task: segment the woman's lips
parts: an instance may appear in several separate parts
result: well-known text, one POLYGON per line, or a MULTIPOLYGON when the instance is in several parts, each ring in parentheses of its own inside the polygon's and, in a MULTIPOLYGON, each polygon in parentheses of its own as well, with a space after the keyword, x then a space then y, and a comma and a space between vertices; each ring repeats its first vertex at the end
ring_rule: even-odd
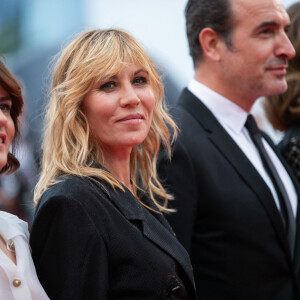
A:
POLYGON ((118 120, 117 122, 135 121, 139 121, 144 119, 144 116, 141 114, 137 113, 135 114, 130 114, 118 120))
POLYGON ((0 134, 0 144, 4 144, 6 140, 6 135, 4 134, 0 134))

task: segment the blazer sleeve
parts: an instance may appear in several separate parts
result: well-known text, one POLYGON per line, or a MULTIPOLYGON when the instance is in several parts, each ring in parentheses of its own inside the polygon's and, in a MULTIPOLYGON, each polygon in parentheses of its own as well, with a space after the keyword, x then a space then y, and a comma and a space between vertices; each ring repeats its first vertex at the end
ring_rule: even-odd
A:
POLYGON ((163 185, 169 193, 173 195, 174 199, 169 202, 171 208, 175 208, 176 212, 166 215, 166 217, 176 234, 178 239, 189 253, 191 248, 192 234, 197 212, 197 184, 192 161, 187 150, 179 140, 177 140, 173 149, 171 161, 163 154, 160 157, 158 168, 159 176, 162 181, 163 185))
POLYGON ((108 257, 104 240, 95 227, 89 215, 78 201, 62 196, 56 196, 47 200, 38 211, 31 230, 30 242, 32 249, 32 255, 40 282, 51 299, 108 299, 108 257))

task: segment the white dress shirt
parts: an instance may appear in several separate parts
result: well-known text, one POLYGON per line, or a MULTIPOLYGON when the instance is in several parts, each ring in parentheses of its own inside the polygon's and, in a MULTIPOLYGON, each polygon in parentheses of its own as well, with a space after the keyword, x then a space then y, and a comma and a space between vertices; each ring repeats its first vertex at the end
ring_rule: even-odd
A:
POLYGON ((0 212, 0 234, 7 244, 7 249, 12 249, 8 246, 13 242, 16 256, 16 263, 15 265, 1 249, 0 252, 0 299, 7 300, 44 300, 49 299, 38 280, 32 259, 28 242, 29 235, 27 223, 21 220, 17 217, 11 214, 1 211, 0 212))
MULTIPOLYGON (((250 136, 247 129, 244 127, 248 114, 248 113, 239 106, 194 79, 189 84, 188 88, 214 115, 219 122, 233 139, 254 166, 270 189, 278 209, 280 209, 279 199, 272 181, 269 176, 264 167, 259 153, 250 136)), ((285 187, 289 197, 294 215, 296 217, 297 205, 298 201, 294 185, 284 167, 268 143, 263 139, 264 145, 285 187)))

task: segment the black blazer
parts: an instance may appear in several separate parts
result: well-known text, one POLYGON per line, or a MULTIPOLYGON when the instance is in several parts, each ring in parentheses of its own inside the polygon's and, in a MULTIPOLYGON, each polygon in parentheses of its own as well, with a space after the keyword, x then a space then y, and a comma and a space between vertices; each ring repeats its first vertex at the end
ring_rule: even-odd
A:
MULTIPOLYGON (((291 253, 280 217, 271 193, 264 181, 245 155, 208 109, 192 93, 185 89, 179 99, 177 111, 173 114, 181 130, 180 136, 174 146, 171 163, 164 158, 161 162, 159 168, 160 177, 165 180, 165 186, 175 197, 174 205, 178 210, 177 214, 170 215, 169 220, 178 238, 190 253, 193 266, 197 291, 199 299, 242 300, 255 300, 274 299, 289 300, 296 299, 296 291, 299 287, 299 269, 300 257, 299 238, 300 228, 299 217, 297 217, 297 234, 294 260, 291 253)), ((271 141, 266 137, 271 146, 276 151, 271 141)))
POLYGON ((102 182, 102 189, 98 183, 85 178, 70 176, 59 183, 49 188, 43 195, 38 205, 31 232, 30 242, 32 249, 32 255, 40 282, 51 299, 181 299, 195 299, 195 294, 191 264, 187 252, 178 241, 164 218, 156 213, 152 213, 139 203, 127 189, 123 192, 119 190, 115 191, 108 185, 102 182))

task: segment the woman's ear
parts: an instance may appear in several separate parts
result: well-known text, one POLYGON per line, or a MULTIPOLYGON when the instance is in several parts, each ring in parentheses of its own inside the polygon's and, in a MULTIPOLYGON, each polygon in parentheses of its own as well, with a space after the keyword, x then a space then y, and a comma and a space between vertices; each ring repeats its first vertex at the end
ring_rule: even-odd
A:
POLYGON ((203 56, 208 58, 214 61, 216 61, 220 60, 220 51, 221 41, 222 43, 220 36, 212 29, 207 27, 202 30, 199 34, 199 42, 203 50, 203 56))

